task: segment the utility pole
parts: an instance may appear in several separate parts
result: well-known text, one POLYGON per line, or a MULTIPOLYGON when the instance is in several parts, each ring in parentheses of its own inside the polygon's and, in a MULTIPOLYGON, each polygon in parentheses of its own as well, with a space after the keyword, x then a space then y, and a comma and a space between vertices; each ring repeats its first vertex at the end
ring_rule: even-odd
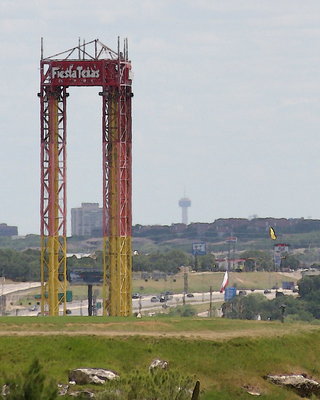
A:
POLYGON ((210 319, 212 316, 212 286, 210 286, 210 299, 209 314, 210 319))
POLYGON ((1 294, 1 299, 0 303, 1 309, 1 314, 2 316, 5 315, 5 306, 4 289, 5 280, 4 273, 4 269, 2 269, 2 277, 1 294))
POLYGON ((195 271, 198 271, 199 267, 199 264, 198 255, 199 254, 195 253, 195 271))
POLYGON ((184 272, 184 292, 187 293, 188 293, 189 289, 188 291, 188 272, 184 272))
POLYGON ((88 316, 92 316, 93 306, 92 290, 92 286, 90 283, 88 286, 88 316))
POLYGON ((185 305, 185 297, 188 292, 188 271, 187 273, 185 268, 184 277, 184 285, 183 300, 183 305, 185 305))
POLYGON ((138 312, 141 316, 142 306, 142 297, 140 294, 139 299, 139 305, 138 312))

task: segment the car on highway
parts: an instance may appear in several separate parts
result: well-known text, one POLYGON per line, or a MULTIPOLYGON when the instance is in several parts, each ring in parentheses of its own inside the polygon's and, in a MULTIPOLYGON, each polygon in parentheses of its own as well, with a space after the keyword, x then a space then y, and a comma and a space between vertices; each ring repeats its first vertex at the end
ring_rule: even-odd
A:
POLYGON ((139 293, 135 293, 132 295, 132 299, 139 299, 140 298, 140 294, 139 293))
POLYGON ((159 298, 155 296, 152 296, 150 300, 152 302, 159 302, 159 298))
POLYGON ((264 294, 270 294, 271 292, 271 290, 267 289, 265 289, 264 292, 264 294))
POLYGON ((160 294, 159 298, 161 302, 161 298, 165 299, 163 301, 173 300, 171 299, 173 299, 173 295, 171 295, 169 294, 173 292, 163 292, 165 293, 160 293, 160 294))
POLYGON ((185 295, 189 298, 193 298, 194 297, 193 293, 187 293, 187 295, 185 295))
POLYGON ((239 292, 239 296, 244 296, 248 293, 244 290, 240 290, 239 292))

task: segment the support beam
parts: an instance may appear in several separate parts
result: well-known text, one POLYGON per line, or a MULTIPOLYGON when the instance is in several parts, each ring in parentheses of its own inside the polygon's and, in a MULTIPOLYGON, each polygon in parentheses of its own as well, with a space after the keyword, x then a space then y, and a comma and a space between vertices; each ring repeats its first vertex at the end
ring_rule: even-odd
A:
POLYGON ((132 156, 131 151, 132 147, 131 128, 131 88, 121 87, 104 88, 102 93, 103 99, 103 186, 104 244, 104 290, 110 289, 104 305, 104 315, 127 316, 132 314, 131 284, 132 274, 132 259, 131 238, 132 220, 131 216, 132 178, 132 156))
POLYGON ((40 212, 41 218, 41 314, 59 315, 59 305, 63 304, 64 314, 66 310, 66 290, 67 286, 66 271, 66 193, 66 128, 65 124, 66 88, 59 87, 49 88, 43 86, 40 94, 42 115, 41 122, 41 207, 40 212))

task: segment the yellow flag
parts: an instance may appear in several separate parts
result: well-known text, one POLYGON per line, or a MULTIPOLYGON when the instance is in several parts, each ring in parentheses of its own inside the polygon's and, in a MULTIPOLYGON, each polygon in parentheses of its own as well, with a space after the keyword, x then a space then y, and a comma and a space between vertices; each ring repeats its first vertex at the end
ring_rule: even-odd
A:
POLYGON ((277 239, 277 236, 274 229, 271 227, 269 227, 269 233, 270 239, 275 240, 277 239))

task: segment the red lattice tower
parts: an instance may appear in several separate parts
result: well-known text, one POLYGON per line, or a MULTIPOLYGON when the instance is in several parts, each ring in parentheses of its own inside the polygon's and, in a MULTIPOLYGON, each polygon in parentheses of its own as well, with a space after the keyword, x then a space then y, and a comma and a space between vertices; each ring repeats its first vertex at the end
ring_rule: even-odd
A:
POLYGON ((132 211, 131 203, 132 191, 132 144, 131 103, 132 95, 131 63, 128 59, 128 47, 125 39, 122 53, 118 42, 118 52, 113 51, 98 40, 82 44, 53 56, 44 58, 42 50, 40 66, 41 85, 39 94, 41 106, 41 278, 41 312, 59 316, 60 304, 66 313, 66 293, 67 285, 66 262, 66 124, 67 87, 72 86, 100 86, 102 101, 102 150, 103 172, 103 283, 104 315, 123 316, 130 315, 132 310, 131 299, 132 252, 131 247, 132 211))

